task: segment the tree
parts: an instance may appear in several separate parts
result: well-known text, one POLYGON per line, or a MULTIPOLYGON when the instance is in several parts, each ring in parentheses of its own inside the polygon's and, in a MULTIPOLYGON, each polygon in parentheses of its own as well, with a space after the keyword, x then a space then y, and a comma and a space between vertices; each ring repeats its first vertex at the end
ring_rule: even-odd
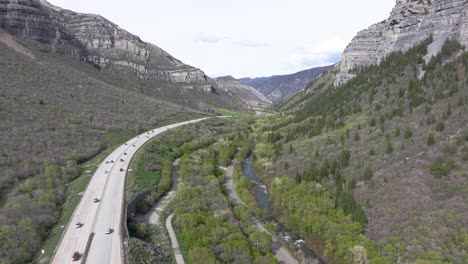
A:
POLYGON ((386 154, 392 154, 393 152, 393 146, 391 140, 388 138, 387 137, 386 144, 386 154))
POLYGON ((360 139, 359 133, 356 131, 354 135, 354 141, 359 141, 360 139))
POLYGON ((404 136, 406 140, 407 139, 408 139, 412 138, 413 134, 410 127, 406 127, 404 136))
POLYGON ((61 176, 62 172, 61 167, 57 165, 49 165, 45 168, 44 173, 45 177, 59 178, 61 176))
POLYGON ((212 251, 208 248, 204 247, 195 247, 189 251, 189 255, 188 257, 189 263, 200 263, 200 261, 203 261, 203 263, 210 264, 216 264, 217 262, 216 257, 212 251))
POLYGON ((438 122, 436 126, 436 130, 439 132, 442 132, 445 128, 445 127, 444 123, 440 121, 441 122, 438 122))
POLYGON ((435 144, 435 140, 433 132, 432 134, 431 132, 428 136, 427 141, 427 145, 429 146, 433 146, 435 144))
POLYGON ((364 178, 366 182, 370 181, 372 179, 373 175, 372 169, 368 166, 368 168, 367 166, 364 172, 364 178))

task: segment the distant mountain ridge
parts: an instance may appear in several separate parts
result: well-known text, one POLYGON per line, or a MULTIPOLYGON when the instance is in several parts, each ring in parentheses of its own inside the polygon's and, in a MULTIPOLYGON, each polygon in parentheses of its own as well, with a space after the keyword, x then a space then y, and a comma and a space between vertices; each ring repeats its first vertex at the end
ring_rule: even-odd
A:
POLYGON ((244 78, 240 79, 240 83, 251 86, 258 90, 270 100, 274 102, 287 98, 293 95, 304 88, 311 81, 319 76, 325 71, 332 69, 334 65, 319 67, 310 69, 287 75, 280 75, 268 77, 252 78, 244 78))
POLYGON ((234 93, 238 95, 244 102, 247 106, 254 108, 264 108, 269 106, 272 102, 264 95, 259 91, 252 87, 246 84, 244 84, 239 80, 231 76, 225 76, 214 79, 217 83, 219 88, 224 90, 229 93, 234 93))

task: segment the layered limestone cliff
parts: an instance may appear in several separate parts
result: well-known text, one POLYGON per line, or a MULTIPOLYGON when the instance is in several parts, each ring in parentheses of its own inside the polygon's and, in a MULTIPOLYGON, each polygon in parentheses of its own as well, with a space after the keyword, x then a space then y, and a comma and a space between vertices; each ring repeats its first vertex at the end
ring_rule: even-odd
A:
POLYGON ((345 50, 339 67, 340 73, 336 76, 335 85, 339 85, 354 77, 351 71, 373 64, 377 64, 387 55, 392 52, 399 51, 405 51, 411 47, 432 35, 434 40, 433 44, 429 48, 429 57, 437 53, 447 38, 457 39, 464 45, 468 44, 468 0, 397 0, 396 5, 392 11, 388 19, 374 25, 369 28, 358 33, 345 50))
POLYGON ((43 0, 0 0, 0 26, 14 35, 24 39, 36 41, 50 47, 53 52, 62 53, 91 63, 100 68, 104 68, 112 65, 129 68, 142 78, 205 85, 209 83, 207 76, 199 69, 184 64, 157 46, 143 42, 139 37, 135 36, 102 17, 97 15, 77 13, 54 6, 43 0))

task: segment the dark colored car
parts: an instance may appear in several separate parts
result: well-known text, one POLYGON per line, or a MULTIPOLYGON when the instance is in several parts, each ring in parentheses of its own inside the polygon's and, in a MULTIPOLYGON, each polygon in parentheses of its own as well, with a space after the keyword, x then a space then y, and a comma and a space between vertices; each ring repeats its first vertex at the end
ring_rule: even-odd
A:
POLYGON ((75 251, 72 257, 72 260, 75 261, 79 260, 81 256, 81 254, 80 253, 76 251, 76 253, 75 251))

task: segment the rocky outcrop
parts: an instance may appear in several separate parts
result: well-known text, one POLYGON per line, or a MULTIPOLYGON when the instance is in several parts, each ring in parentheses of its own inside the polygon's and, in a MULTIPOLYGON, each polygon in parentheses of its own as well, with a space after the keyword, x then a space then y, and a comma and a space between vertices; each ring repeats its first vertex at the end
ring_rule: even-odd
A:
POLYGON ((288 75, 283 75, 267 77, 257 78, 246 78, 240 79, 241 83, 255 88, 264 95, 270 100, 274 102, 287 98, 293 95, 304 88, 312 80, 316 78, 325 71, 332 69, 335 66, 326 66, 324 67, 319 67, 310 69, 296 73, 288 75))
POLYGON ((459 40, 464 45, 468 44, 468 0, 397 0, 396 5, 393 9, 388 19, 376 24, 365 30, 359 32, 344 51, 340 65, 340 73, 336 76, 335 85, 341 84, 353 77, 352 70, 367 66, 373 64, 378 64, 387 55, 392 52, 399 51, 404 51, 417 44, 431 35, 433 35, 434 42, 429 48, 429 57, 437 53, 446 39, 451 38, 459 40))
POLYGON ((97 15, 77 13, 54 6, 44 0, 0 0, 0 26, 12 34, 23 39, 36 41, 50 48, 52 52, 62 53, 93 64, 100 69, 113 65, 130 69, 142 78, 206 85, 208 77, 200 70, 184 64, 157 46, 144 42, 138 37, 128 32, 106 19, 97 15))

